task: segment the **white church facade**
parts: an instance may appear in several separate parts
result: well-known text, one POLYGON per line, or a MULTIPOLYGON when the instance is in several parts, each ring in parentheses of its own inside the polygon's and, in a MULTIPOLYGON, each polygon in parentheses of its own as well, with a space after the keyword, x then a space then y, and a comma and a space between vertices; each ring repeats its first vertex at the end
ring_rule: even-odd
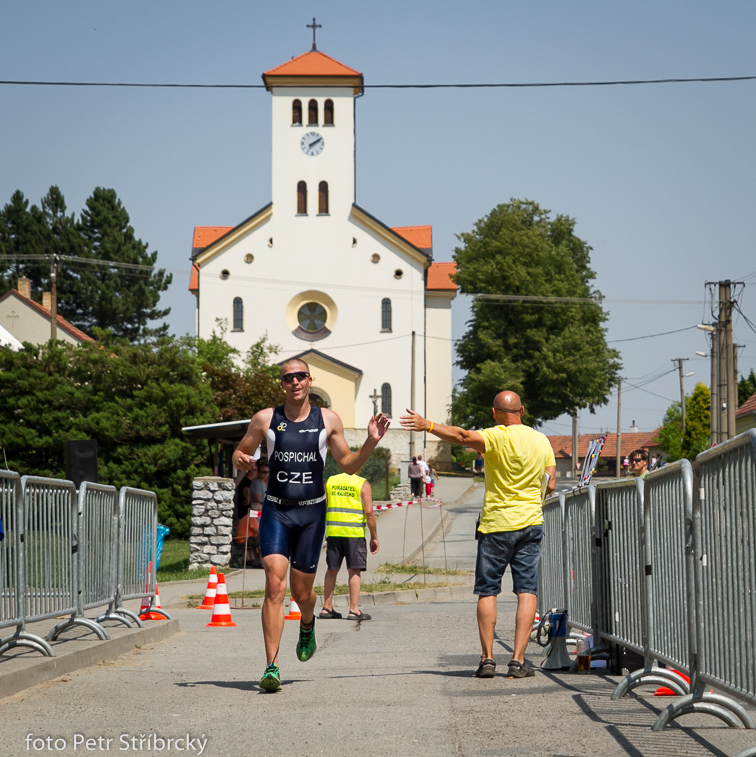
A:
POLYGON ((236 226, 197 226, 194 231, 190 290, 196 295, 196 334, 209 338, 221 318, 228 324, 225 340, 243 354, 266 332, 270 342, 281 347, 280 361, 297 355, 309 363, 314 381, 312 391, 341 416, 349 444, 361 444, 375 406, 393 419, 385 443, 391 450, 394 463, 424 451, 441 470, 450 467, 450 448, 432 437, 402 431, 397 419, 408 406, 439 422, 448 422, 452 388, 451 304, 458 290, 452 280, 455 263, 433 263, 431 226, 390 227, 355 203, 355 98, 363 92, 363 75, 314 49, 262 74, 272 98, 272 202, 236 226))

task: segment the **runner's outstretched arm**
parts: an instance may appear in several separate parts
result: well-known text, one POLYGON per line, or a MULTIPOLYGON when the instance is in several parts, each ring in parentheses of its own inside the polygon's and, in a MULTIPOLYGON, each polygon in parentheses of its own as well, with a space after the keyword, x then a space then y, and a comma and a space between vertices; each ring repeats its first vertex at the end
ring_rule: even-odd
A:
POLYGON ((372 417, 368 425, 368 436, 359 451, 351 452, 344 436, 343 426, 338 414, 324 408, 323 413, 328 435, 328 445, 332 455, 342 471, 348 474, 353 474, 360 470, 380 440, 385 434, 390 424, 389 419, 382 413, 372 417))

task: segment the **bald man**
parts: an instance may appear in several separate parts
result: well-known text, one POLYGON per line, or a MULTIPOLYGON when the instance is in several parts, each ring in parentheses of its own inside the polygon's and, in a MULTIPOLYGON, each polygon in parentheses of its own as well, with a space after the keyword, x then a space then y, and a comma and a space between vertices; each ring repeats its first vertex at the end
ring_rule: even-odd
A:
POLYGON ((527 678, 536 673, 523 659, 537 609, 537 588, 543 524, 541 487, 544 473, 549 474, 547 493, 555 490, 555 458, 547 436, 521 423, 524 410, 518 395, 510 390, 496 394, 493 404, 494 427, 479 432, 433 423, 410 409, 400 420, 402 427, 409 430, 430 432, 444 441, 472 449, 483 454, 485 469, 485 498, 476 536, 478 543, 474 593, 478 595, 477 616, 482 653, 475 677, 494 678, 496 665, 493 655, 493 645, 497 614, 497 597, 501 590, 501 580, 508 564, 511 568, 514 592, 518 599, 513 657, 508 664, 508 678, 527 678))

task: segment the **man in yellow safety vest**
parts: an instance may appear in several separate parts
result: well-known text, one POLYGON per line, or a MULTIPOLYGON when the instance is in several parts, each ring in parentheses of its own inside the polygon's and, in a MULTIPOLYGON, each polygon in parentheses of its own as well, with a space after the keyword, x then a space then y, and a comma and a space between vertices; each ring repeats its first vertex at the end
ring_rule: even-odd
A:
POLYGON ((348 572, 350 608, 347 619, 357 621, 370 620, 371 616, 359 610, 359 598, 361 583, 361 572, 367 569, 367 553, 365 539, 365 526, 370 530, 370 554, 376 554, 379 549, 376 521, 373 510, 371 486, 367 480, 359 476, 342 473, 330 477, 326 483, 327 504, 326 523, 327 550, 326 555, 327 570, 324 581, 324 592, 323 609, 319 615, 320 619, 339 619, 343 616, 333 609, 333 596, 337 574, 345 557, 348 572))

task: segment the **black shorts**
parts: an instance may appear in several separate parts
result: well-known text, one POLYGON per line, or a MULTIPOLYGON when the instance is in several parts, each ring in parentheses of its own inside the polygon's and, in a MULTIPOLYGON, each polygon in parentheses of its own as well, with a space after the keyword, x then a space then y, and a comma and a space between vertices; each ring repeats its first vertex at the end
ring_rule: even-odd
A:
POLYGON ((348 569, 353 570, 365 571, 367 567, 367 550, 365 538, 330 536, 326 540, 327 544, 326 561, 328 569, 335 570, 339 569, 344 558, 348 569))

